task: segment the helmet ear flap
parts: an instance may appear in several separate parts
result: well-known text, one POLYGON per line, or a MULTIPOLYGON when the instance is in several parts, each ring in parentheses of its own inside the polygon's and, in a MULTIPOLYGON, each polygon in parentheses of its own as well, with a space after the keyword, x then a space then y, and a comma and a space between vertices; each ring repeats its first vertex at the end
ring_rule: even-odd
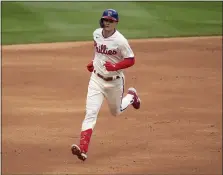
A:
POLYGON ((103 20, 102 17, 99 21, 100 27, 103 28, 104 28, 103 20))

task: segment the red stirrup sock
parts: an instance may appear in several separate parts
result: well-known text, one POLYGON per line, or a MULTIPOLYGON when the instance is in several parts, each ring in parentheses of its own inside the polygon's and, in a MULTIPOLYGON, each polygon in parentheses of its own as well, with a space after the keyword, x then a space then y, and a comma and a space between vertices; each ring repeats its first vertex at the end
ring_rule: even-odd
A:
POLYGON ((93 130, 91 129, 86 130, 81 132, 80 141, 80 148, 82 152, 87 153, 88 149, 88 148, 92 134, 93 130))

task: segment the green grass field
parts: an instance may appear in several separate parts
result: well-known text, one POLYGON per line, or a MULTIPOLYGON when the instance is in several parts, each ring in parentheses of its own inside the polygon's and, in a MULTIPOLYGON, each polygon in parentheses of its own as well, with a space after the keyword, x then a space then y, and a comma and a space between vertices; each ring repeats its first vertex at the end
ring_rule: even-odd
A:
POLYGON ((76 40, 92 40, 92 34, 95 28, 99 27, 99 20, 103 11, 107 8, 114 8, 119 12, 120 22, 118 25, 118 30, 125 35, 128 39, 133 38, 169 37, 180 36, 222 35, 222 2, 104 2, 106 3, 98 2, 2 2, 2 44, 36 43, 45 42, 78 41, 76 40))

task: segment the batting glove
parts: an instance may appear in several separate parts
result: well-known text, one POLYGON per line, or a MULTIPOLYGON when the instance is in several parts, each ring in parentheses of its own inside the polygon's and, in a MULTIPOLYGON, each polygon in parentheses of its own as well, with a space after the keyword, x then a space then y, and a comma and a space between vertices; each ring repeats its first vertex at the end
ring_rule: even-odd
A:
POLYGON ((87 66, 88 71, 91 72, 94 70, 93 61, 91 61, 87 66))
POLYGON ((111 62, 106 61, 106 63, 104 65, 107 71, 117 71, 116 65, 111 63, 111 62))

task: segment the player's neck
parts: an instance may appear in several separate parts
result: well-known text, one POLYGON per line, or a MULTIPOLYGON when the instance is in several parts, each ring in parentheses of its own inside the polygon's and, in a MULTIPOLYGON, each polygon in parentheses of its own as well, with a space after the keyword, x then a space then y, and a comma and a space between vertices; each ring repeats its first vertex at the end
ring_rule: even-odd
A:
POLYGON ((103 37, 106 38, 110 37, 111 36, 115 33, 116 29, 114 29, 110 31, 104 30, 103 28, 102 33, 103 37))

